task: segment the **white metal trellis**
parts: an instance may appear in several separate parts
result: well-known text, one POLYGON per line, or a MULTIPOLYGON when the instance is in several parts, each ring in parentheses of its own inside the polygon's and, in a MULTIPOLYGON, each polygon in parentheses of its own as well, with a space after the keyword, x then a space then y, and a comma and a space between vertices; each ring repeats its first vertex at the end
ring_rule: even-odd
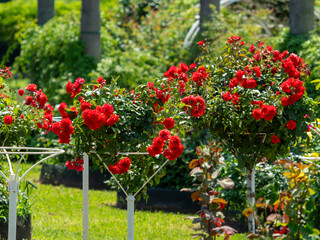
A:
MULTIPOLYGON (((97 152, 96 154, 97 156, 104 166, 109 172, 115 180, 126 196, 127 204, 127 239, 130 240, 134 240, 134 205, 135 197, 148 183, 168 162, 170 160, 166 160, 154 173, 141 187, 135 194, 128 194, 125 190, 124 188, 117 179, 115 175, 111 172, 110 171, 108 167, 103 161, 101 157, 97 152)), ((146 152, 128 152, 124 153, 120 153, 117 155, 148 155, 148 153, 146 152)), ((87 194, 87 190, 83 189, 84 193, 82 194, 87 194)), ((88 215, 84 215, 83 218, 88 218, 88 215)), ((85 209, 87 203, 83 202, 85 209)), ((88 179, 83 178, 83 180, 88 182, 88 179)), ((83 186, 86 184, 83 181, 83 186)), ((84 219, 83 222, 84 222, 88 221, 84 219)), ((86 171, 86 169, 84 166, 84 171, 86 171)), ((87 154, 85 154, 88 160, 87 154)), ((84 159, 84 163, 85 165, 85 161, 84 159)), ((84 175, 86 174, 85 172, 84 175)), ((83 239, 86 240, 88 239, 83 239)))
POLYGON ((0 170, 0 175, 8 182, 9 198, 9 213, 8 236, 8 240, 16 240, 16 232, 17 210, 17 196, 19 189, 19 184, 24 177, 36 166, 47 159, 58 155, 64 153, 64 150, 59 149, 47 148, 22 147, 0 147, 0 155, 5 155, 7 159, 10 173, 9 177, 6 176, 3 171, 0 170), (25 155, 43 155, 41 154, 49 155, 36 163, 32 166, 19 178, 18 173, 21 164, 23 159, 24 159, 25 155), (10 157, 10 155, 20 155, 20 157, 16 171, 14 171, 10 157))

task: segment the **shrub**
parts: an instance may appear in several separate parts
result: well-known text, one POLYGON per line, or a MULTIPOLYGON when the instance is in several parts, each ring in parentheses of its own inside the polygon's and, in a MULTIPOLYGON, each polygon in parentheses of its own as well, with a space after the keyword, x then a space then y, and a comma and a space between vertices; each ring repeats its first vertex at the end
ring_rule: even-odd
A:
POLYGON ((21 53, 15 62, 15 69, 19 70, 30 78, 31 82, 35 83, 46 92, 52 103, 56 103, 62 99, 66 99, 66 95, 63 90, 66 82, 78 77, 85 77, 95 66, 93 59, 87 57, 84 53, 84 48, 79 38, 79 30, 80 22, 78 18, 72 15, 61 17, 49 22, 42 27, 34 26, 23 33, 23 40, 21 46, 21 53))
POLYGON ((188 54, 187 50, 183 49, 183 42, 184 38, 192 24, 194 15, 196 14, 196 8, 191 8, 191 3, 185 4, 181 1, 174 1, 170 0, 161 4, 158 11, 150 10, 148 14, 141 18, 141 24, 132 20, 128 21, 125 26, 119 27, 114 21, 107 18, 103 18, 102 26, 102 58, 96 69, 92 73, 93 79, 101 76, 107 79, 114 77, 120 76, 118 83, 122 87, 133 88, 139 84, 147 82, 160 75, 173 63, 177 63, 181 60, 191 58, 188 54))

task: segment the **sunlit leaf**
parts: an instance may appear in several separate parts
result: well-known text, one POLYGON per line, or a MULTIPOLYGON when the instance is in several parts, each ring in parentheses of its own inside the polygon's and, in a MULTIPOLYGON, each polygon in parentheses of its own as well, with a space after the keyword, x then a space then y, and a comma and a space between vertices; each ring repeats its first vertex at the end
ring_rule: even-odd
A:
POLYGON ((308 188, 308 191, 311 196, 315 194, 317 192, 311 188, 308 188))
POLYGON ((217 181, 222 188, 230 190, 233 189, 235 184, 234 183, 231 178, 224 178, 220 180, 218 179, 217 181))
POLYGON ((210 202, 215 203, 220 203, 227 204, 227 201, 226 200, 221 198, 216 198, 218 199, 214 199, 210 202))
POLYGON ((248 217, 253 213, 253 209, 252 208, 249 208, 245 209, 242 213, 246 218, 250 218, 248 217))
POLYGON ((193 169, 198 166, 199 166, 199 160, 198 159, 194 159, 190 161, 189 166, 188 164, 189 169, 193 169))

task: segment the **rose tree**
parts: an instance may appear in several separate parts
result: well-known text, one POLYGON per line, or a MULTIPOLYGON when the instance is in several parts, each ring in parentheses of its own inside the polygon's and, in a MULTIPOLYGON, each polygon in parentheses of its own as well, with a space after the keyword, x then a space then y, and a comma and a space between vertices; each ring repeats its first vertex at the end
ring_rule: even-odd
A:
MULTIPOLYGON (((70 144, 79 155, 75 161, 65 163, 71 169, 82 170, 82 154, 86 153, 90 155, 96 165, 107 167, 114 174, 118 174, 118 179, 122 185, 127 187, 126 191, 130 193, 136 192, 151 175, 164 163, 163 156, 170 161, 176 160, 182 153, 184 147, 179 137, 174 134, 175 124, 174 120, 161 112, 161 107, 170 97, 168 90, 162 89, 151 89, 147 86, 140 86, 130 92, 118 87, 115 80, 108 84, 103 78, 99 78, 93 83, 86 83, 84 79, 78 78, 74 83, 68 82, 66 89, 73 101, 73 105, 68 107, 66 103, 60 103, 59 110, 62 120, 53 124, 51 129, 59 138, 60 143, 70 144), (147 155, 130 155, 129 157, 121 156, 120 152, 147 152, 147 155), (100 155, 103 161, 96 157, 96 153, 100 155)), ((160 177, 166 172, 162 171, 159 176, 154 177, 157 183, 160 177)))
MULTIPOLYGON (((199 58, 198 67, 194 69, 195 65, 189 67, 182 64, 178 67, 173 66, 164 74, 164 78, 159 81, 176 87, 170 102, 175 100, 176 111, 180 112, 182 108, 190 117, 193 127, 200 130, 207 129, 212 134, 213 138, 219 138, 233 154, 238 158, 239 164, 247 168, 248 174, 248 188, 253 175, 251 173, 254 165, 263 159, 274 160, 280 155, 287 155, 290 151, 290 146, 297 141, 307 138, 308 125, 307 121, 314 119, 315 102, 307 96, 303 85, 310 73, 306 63, 301 57, 287 51, 281 53, 259 41, 254 45, 247 47, 240 37, 231 36, 221 56, 214 58, 211 53, 207 43, 203 42, 198 43, 204 54, 199 58)), ((247 197, 253 198, 249 187, 247 197)), ((181 113, 179 117, 186 118, 181 113)))
POLYGON ((7 67, 4 69, 0 69, 0 141, 2 146, 21 146, 25 144, 25 139, 31 132, 38 131, 48 131, 52 122, 52 111, 53 109, 51 105, 47 103, 47 97, 40 88, 38 91, 36 84, 30 84, 26 87, 13 92, 6 86, 6 80, 11 77, 11 73, 7 67), (20 95, 20 101, 15 100, 16 95, 20 95))

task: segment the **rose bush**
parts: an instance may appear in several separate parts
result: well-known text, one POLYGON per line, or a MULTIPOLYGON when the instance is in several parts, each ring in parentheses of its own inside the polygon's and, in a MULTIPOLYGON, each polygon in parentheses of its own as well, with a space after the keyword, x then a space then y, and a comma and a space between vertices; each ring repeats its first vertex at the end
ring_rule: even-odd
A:
MULTIPOLYGON (((89 154, 94 163, 101 167, 107 166, 113 174, 118 174, 117 178, 123 186, 127 186, 127 192, 136 192, 151 175, 164 163, 163 156, 170 161, 176 160, 181 155, 184 148, 179 137, 175 133, 176 125, 174 119, 161 109, 170 97, 170 90, 162 86, 156 88, 150 85, 142 85, 131 91, 127 91, 117 86, 115 79, 109 84, 101 77, 94 82, 87 84, 83 78, 76 79, 74 83, 68 82, 65 89, 73 100, 73 105, 68 107, 66 103, 61 103, 58 109, 63 119, 59 122, 53 123, 51 129, 59 138, 59 143, 70 144, 78 154, 75 161, 69 161, 65 164, 71 169, 82 171, 82 157, 83 153, 89 154), (125 152, 146 152, 146 155, 132 155, 128 157, 121 156, 125 152), (101 158, 97 157, 96 152, 101 158)), ((154 179, 158 182, 164 171, 154 179)))
MULTIPOLYGON (((194 63, 189 68, 183 64, 178 67, 172 66, 159 81, 176 87, 174 96, 168 101, 175 101, 176 113, 180 113, 182 108, 189 116, 195 129, 208 129, 212 134, 214 138, 220 138, 237 158, 241 166, 245 165, 250 168, 256 163, 263 159, 274 160, 277 156, 289 153, 291 145, 301 138, 307 140, 308 123, 314 120, 316 103, 307 96, 303 84, 310 74, 308 67, 304 60, 295 54, 291 54, 286 51, 281 53, 270 46, 266 46, 260 41, 247 47, 239 36, 232 36, 228 41, 223 54, 217 58, 213 57, 207 43, 203 41, 198 42, 199 47, 203 50, 203 55, 198 59, 197 68, 194 63)), ((187 119, 181 114, 175 114, 182 119, 187 119)))
POLYGON ((40 88, 38 91, 36 84, 30 84, 26 87, 17 91, 12 91, 7 86, 5 81, 11 77, 11 72, 7 67, 0 70, 0 140, 2 146, 20 146, 25 144, 25 138, 31 133, 37 131, 49 131, 52 121, 52 115, 53 107, 47 103, 48 98, 40 88), (21 99, 18 101, 14 99, 19 95, 21 99))

